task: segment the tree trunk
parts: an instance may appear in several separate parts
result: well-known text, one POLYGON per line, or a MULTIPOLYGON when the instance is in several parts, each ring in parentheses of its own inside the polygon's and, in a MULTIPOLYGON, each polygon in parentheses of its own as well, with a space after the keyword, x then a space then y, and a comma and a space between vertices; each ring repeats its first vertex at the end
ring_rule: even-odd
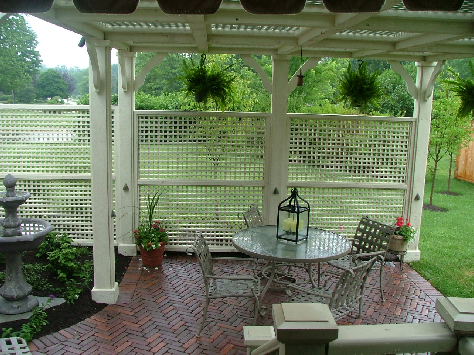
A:
POLYGON ((447 192, 450 193, 451 178, 452 172, 453 158, 454 154, 452 153, 450 153, 450 162, 448 175, 448 179, 447 192))

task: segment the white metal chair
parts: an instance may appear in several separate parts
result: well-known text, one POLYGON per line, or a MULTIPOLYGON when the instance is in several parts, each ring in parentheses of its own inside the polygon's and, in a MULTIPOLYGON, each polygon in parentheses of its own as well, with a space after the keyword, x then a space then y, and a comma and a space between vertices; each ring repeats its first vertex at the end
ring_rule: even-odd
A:
POLYGON ((201 267, 205 289, 205 303, 201 325, 196 336, 199 336, 204 326, 207 316, 208 307, 211 299, 226 298, 230 297, 235 298, 245 297, 254 299, 254 319, 253 324, 257 324, 256 323, 260 308, 259 300, 260 292, 260 280, 256 277, 249 275, 214 275, 213 261, 206 241, 202 235, 198 234, 194 240, 193 249, 201 267))
POLYGON ((256 227, 259 226, 263 225, 263 220, 260 212, 257 205, 253 204, 255 205, 251 205, 249 209, 242 214, 242 216, 247 227, 248 228, 256 227))
POLYGON ((378 257, 374 257, 353 268, 345 269, 341 272, 336 274, 338 278, 337 282, 333 282, 335 274, 329 270, 322 273, 322 288, 312 288, 289 284, 287 287, 287 292, 290 296, 290 302, 305 303, 303 302, 323 303, 327 304, 336 320, 348 315, 358 309, 358 317, 361 317, 366 280, 377 258, 378 257))
POLYGON ((353 238, 351 238, 352 242, 352 249, 350 254, 339 259, 333 260, 326 262, 330 265, 343 270, 356 266, 375 256, 378 261, 380 261, 380 290, 382 302, 384 301, 383 286, 383 267, 385 258, 388 248, 389 241, 394 233, 394 229, 393 227, 371 219, 366 216, 363 216, 360 221, 353 238))

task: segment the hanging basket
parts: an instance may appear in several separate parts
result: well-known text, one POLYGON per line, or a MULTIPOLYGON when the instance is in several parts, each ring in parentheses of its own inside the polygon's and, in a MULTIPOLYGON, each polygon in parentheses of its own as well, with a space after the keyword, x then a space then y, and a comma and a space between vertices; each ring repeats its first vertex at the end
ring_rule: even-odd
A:
POLYGON ((142 259, 142 262, 143 266, 152 267, 162 266, 163 257, 165 249, 165 245, 167 245, 163 242, 160 242, 160 247, 156 249, 148 250, 150 251, 143 249, 140 245, 139 248, 142 259))
POLYGON ((391 251, 404 252, 408 249, 407 248, 408 244, 404 241, 404 237, 399 235, 393 235, 389 243, 389 245, 388 247, 391 251))

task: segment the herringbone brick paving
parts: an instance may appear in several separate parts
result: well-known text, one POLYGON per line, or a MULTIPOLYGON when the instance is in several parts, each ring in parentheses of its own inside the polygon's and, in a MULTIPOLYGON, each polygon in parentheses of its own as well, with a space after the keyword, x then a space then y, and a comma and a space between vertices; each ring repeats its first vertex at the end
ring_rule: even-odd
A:
MULTIPOLYGON (((161 268, 150 270, 142 267, 140 256, 134 257, 120 285, 120 294, 117 304, 108 306, 95 315, 71 327, 30 342, 29 346, 33 355, 52 354, 56 355, 69 354, 199 354, 205 355, 224 354, 246 354, 246 349, 243 344, 243 326, 251 323, 252 301, 231 299, 211 302, 208 314, 208 322, 199 339, 195 335, 200 325, 204 296, 204 292, 200 268, 195 257, 177 253, 168 253, 161 268)), ((384 265, 384 277, 385 303, 380 302, 378 267, 374 268, 369 277, 361 319, 346 317, 340 320, 338 324, 361 324, 423 322, 438 322, 442 321, 435 309, 435 300, 442 295, 406 264, 401 272, 399 265, 389 262, 384 265)), ((268 308, 266 315, 260 318, 260 324, 271 325, 271 304, 287 301, 285 293, 280 291, 269 291, 266 295, 264 301, 268 308)), ((219 270, 225 272, 234 271, 237 267, 238 272, 247 272, 235 261, 220 261, 215 264, 219 270)), ((295 272, 302 272, 298 267, 295 272)))

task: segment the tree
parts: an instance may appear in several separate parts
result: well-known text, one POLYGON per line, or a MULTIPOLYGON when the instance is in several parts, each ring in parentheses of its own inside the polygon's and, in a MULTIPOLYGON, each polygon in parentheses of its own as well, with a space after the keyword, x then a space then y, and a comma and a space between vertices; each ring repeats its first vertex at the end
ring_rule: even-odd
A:
POLYGON ((18 14, 13 14, 5 21, 0 24, 0 91, 7 94, 28 87, 31 83, 33 78, 38 72, 41 65, 41 61, 39 52, 35 50, 38 43, 36 38, 36 34, 31 30, 22 16, 18 14))
POLYGON ((63 80, 68 83, 67 91, 69 95, 70 96, 71 96, 75 89, 75 85, 74 78, 72 74, 70 69, 63 65, 64 66, 58 67, 54 69, 60 73, 63 80))
POLYGON ((66 99, 69 97, 68 88, 68 83, 63 79, 61 75, 57 70, 53 69, 48 69, 40 74, 37 81, 37 97, 41 99, 47 99, 56 96, 66 99))
POLYGON ((431 126, 429 146, 429 158, 434 162, 433 173, 433 179, 431 185, 429 204, 431 207, 433 204, 433 198, 436 175, 439 161, 447 154, 455 154, 459 148, 462 141, 463 133, 464 128, 460 125, 461 121, 457 115, 458 101, 446 90, 446 95, 434 101, 433 105, 431 126))

